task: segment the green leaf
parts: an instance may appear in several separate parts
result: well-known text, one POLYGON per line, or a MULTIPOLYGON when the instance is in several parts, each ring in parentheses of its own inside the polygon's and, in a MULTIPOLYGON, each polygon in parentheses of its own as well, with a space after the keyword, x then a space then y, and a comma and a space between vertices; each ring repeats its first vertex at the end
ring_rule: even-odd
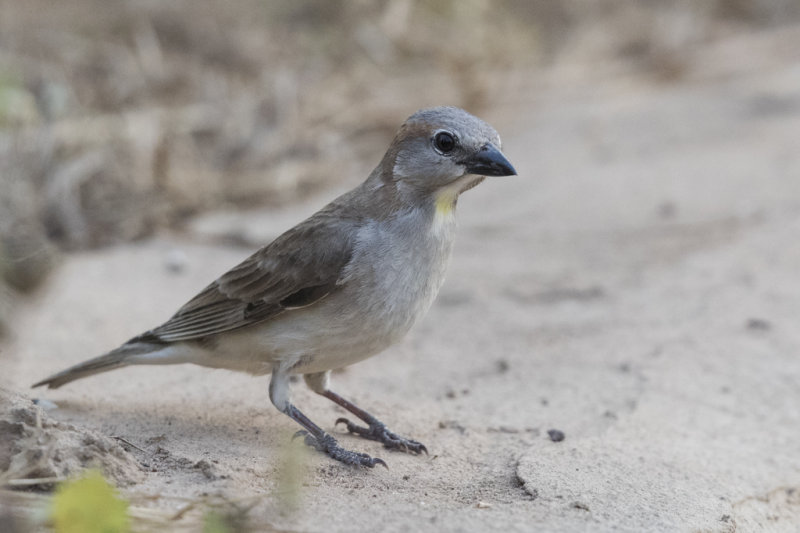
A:
POLYGON ((89 471, 83 477, 61 484, 56 491, 52 505, 52 517, 55 533, 120 533, 129 531, 128 503, 117 496, 115 489, 108 483, 99 471, 89 471))
POLYGON ((204 516, 203 533, 231 533, 231 529, 228 525, 225 517, 214 511, 210 511, 204 516))

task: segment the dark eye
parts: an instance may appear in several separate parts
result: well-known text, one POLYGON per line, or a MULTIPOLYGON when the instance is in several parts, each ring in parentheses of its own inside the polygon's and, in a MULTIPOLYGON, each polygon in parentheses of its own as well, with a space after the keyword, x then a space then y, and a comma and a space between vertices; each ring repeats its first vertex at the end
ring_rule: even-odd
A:
POLYGON ((447 132, 438 132, 434 137, 434 145, 438 151, 444 154, 451 152, 455 148, 456 144, 456 140, 453 135, 447 132))

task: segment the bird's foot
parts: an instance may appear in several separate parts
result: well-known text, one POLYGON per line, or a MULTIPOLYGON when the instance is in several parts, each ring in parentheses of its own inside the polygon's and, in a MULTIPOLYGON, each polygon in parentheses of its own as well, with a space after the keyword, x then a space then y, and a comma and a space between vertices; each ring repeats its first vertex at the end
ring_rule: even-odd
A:
POLYGON ((300 430, 293 437, 303 436, 305 444, 317 450, 326 454, 332 458, 345 464, 370 467, 371 468, 378 464, 383 466, 388 469, 387 465, 381 458, 373 458, 367 454, 351 451, 341 447, 336 440, 330 435, 324 432, 320 437, 316 437, 305 430, 300 430))
POLYGON ((341 423, 345 424, 348 432, 357 434, 364 438, 381 442, 389 449, 396 449, 410 453, 419 454, 423 453, 428 454, 426 447, 421 443, 414 440, 397 435, 386 428, 386 425, 373 417, 368 422, 368 427, 358 426, 346 418, 338 418, 335 423, 337 425, 341 423))

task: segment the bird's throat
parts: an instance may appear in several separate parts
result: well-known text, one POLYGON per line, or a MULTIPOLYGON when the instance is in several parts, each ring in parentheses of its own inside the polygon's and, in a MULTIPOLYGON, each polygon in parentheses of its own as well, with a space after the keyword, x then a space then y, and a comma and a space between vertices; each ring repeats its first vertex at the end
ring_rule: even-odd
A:
POLYGON ((445 190, 438 195, 435 202, 436 216, 439 217, 443 217, 452 216, 455 209, 458 193, 458 192, 445 190))
POLYGON ((432 228, 434 234, 442 236, 448 234, 452 228, 455 217, 455 209, 458 196, 458 191, 449 191, 445 190, 440 192, 436 197, 432 228))
POLYGON ((446 217, 453 216, 455 209, 458 197, 461 193, 474 187, 480 183, 485 179, 483 176, 465 175, 452 183, 440 189, 435 196, 435 207, 437 217, 446 217))

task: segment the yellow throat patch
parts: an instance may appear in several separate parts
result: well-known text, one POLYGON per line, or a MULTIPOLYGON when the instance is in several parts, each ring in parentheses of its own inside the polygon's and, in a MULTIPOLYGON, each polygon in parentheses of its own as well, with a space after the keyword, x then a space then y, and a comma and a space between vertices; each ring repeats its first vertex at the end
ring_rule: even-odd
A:
POLYGON ((456 201, 459 193, 445 190, 440 193, 436 198, 435 203, 435 211, 433 219, 433 224, 432 228, 435 233, 439 233, 449 226, 454 219, 456 201))
POLYGON ((458 194, 454 194, 449 191, 445 191, 437 196, 435 204, 437 218, 438 217, 452 216, 455 206, 458 194))

